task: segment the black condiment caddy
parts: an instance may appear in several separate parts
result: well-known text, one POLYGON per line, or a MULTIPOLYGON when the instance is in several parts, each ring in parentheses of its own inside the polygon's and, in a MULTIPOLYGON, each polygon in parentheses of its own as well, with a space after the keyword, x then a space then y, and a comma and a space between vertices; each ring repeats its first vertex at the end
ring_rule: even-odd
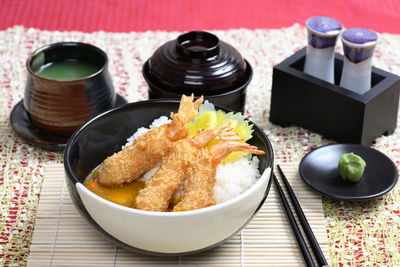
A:
POLYGON ((273 76, 270 115, 269 120, 273 123, 285 127, 293 125, 308 129, 339 142, 369 145, 374 139, 383 135, 389 135, 393 133, 397 124, 397 116, 399 101, 400 77, 375 67, 372 67, 371 83, 372 87, 367 93, 360 95, 339 86, 343 63, 343 56, 335 53, 335 85, 304 73, 303 69, 306 55, 306 47, 280 63, 273 68, 273 76))

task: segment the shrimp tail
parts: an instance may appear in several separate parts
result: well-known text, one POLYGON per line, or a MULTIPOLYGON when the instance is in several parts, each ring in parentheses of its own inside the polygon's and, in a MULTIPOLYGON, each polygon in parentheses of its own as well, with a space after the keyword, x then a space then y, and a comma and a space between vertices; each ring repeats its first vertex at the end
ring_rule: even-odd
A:
POLYGON ((240 137, 239 137, 237 133, 232 131, 233 129, 234 128, 223 127, 219 134, 218 135, 215 139, 219 140, 230 141, 245 141, 240 137))
POLYGON ((195 101, 194 100, 194 96, 193 94, 190 96, 182 95, 180 105, 178 109, 177 115, 179 116, 182 121, 182 122, 187 123, 193 120, 198 114, 198 110, 200 106, 203 102, 204 101, 204 97, 202 96, 195 101))
POLYGON ((247 152, 249 153, 261 155, 266 153, 265 152, 257 149, 257 147, 249 145, 250 144, 240 142, 230 141, 223 141, 218 143, 211 147, 210 151, 213 156, 215 165, 216 164, 218 164, 232 152, 237 151, 247 152))
POLYGON ((170 116, 172 120, 171 124, 169 125, 168 134, 168 138, 174 141, 187 137, 189 131, 185 128, 185 124, 193 120, 197 116, 199 107, 203 102, 204 99, 202 95, 198 100, 194 101, 194 96, 193 94, 189 96, 182 95, 180 105, 177 113, 171 113, 170 116))
POLYGON ((195 147, 200 148, 204 147, 208 144, 214 139, 222 133, 228 132, 229 131, 233 128, 229 128, 230 124, 231 123, 227 122, 215 128, 205 130, 196 135, 191 138, 190 139, 191 142, 195 147))

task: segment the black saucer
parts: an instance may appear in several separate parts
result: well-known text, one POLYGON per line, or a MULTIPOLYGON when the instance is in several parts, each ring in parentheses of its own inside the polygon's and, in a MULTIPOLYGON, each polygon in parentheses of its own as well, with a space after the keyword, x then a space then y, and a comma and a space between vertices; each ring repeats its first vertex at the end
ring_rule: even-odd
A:
MULTIPOLYGON (((23 105, 23 100, 22 100, 16 104, 11 112, 10 117, 10 121, 12 128, 18 136, 26 142, 30 144, 38 147, 45 150, 54 151, 61 151, 65 148, 68 138, 64 138, 52 135, 39 129, 33 125, 28 114, 23 105)), ((117 93, 116 102, 116 106, 122 105, 128 102, 121 96, 117 93)))
POLYGON ((355 144, 334 144, 332 145, 326 145, 312 151, 305 156, 300 163, 299 170, 300 175, 309 186, 323 195, 336 199, 348 201, 354 201, 374 198, 382 195, 390 191, 396 185, 398 178, 398 173, 395 164, 385 155, 379 151, 366 146, 355 144), (342 179, 339 175, 337 168, 339 159, 342 154, 352 152, 363 158, 366 163, 365 172, 359 181, 355 183, 342 179))

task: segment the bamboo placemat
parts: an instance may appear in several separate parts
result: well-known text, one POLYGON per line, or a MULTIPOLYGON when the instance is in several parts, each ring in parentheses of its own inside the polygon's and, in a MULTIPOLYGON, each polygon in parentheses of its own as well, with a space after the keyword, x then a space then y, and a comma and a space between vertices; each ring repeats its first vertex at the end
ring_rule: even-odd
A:
MULTIPOLYGON (((168 258, 151 257, 137 254, 118 248, 98 234, 79 214, 73 205, 68 193, 64 179, 64 173, 63 164, 46 165, 31 249, 28 259, 28 266, 136 266, 149 265, 156 266, 160 265, 183 266, 304 266, 302 257, 277 197, 273 186, 264 205, 250 224, 230 240, 218 247, 202 253, 188 256, 168 258)), ((284 163, 280 165, 286 174, 299 200, 325 255, 329 256, 328 250, 326 229, 321 197, 309 189, 298 176, 296 164, 284 163)))

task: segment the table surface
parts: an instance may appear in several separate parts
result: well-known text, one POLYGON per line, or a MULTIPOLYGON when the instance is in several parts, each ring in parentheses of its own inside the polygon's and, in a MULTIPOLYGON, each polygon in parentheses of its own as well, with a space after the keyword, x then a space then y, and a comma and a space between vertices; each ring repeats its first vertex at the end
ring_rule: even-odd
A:
MULTIPOLYGON (((62 154, 43 151, 30 147, 17 138, 8 125, 8 118, 11 108, 22 98, 26 75, 23 65, 29 53, 45 43, 66 40, 76 40, 92 42, 106 50, 112 60, 110 66, 117 90, 129 100, 134 101, 146 98, 146 86, 140 74, 140 65, 159 44, 175 37, 177 33, 151 32, 144 34, 134 33, 151 30, 176 31, 242 28, 255 29, 277 28, 279 31, 249 31, 245 30, 219 31, 226 41, 239 48, 257 69, 249 93, 249 100, 255 106, 249 106, 250 114, 270 136, 273 142, 277 159, 284 161, 298 160, 310 149, 331 142, 314 133, 296 128, 278 130, 267 124, 268 107, 259 109, 269 97, 268 93, 259 97, 255 90, 271 87, 272 67, 304 45, 295 38, 304 38, 304 29, 297 26, 286 28, 294 23, 303 24, 307 17, 318 15, 331 16, 341 21, 347 27, 366 27, 378 32, 400 33, 400 1, 363 1, 359 0, 333 1, 328 5, 318 5, 318 1, 280 1, 226 0, 216 1, 208 0, 198 1, 194 0, 180 1, 164 0, 144 1, 106 1, 94 0, 90 1, 58 0, 56 6, 51 0, 3 0, 0 9, 0 44, 0 58, 3 63, 0 69, 0 101, 1 107, 0 120, 0 238, 0 264, 24 264, 27 255, 34 224, 28 222, 34 221, 44 164, 62 162, 62 154), (140 38, 146 38, 148 47, 138 50, 134 45, 146 43, 140 38), (133 32, 128 35, 110 34, 106 32, 133 32), (267 62, 259 61, 260 56, 264 57, 267 62), (107 33, 90 33, 94 31, 104 31, 107 33), (133 94, 130 88, 139 88, 133 94), (27 28, 14 27, 20 24, 27 28), (294 35, 290 37, 288 41, 282 38, 294 35), (285 40, 283 46, 278 40, 285 40), (125 46, 117 42, 126 42, 125 46), (35 29, 47 30, 52 32, 41 31, 35 29), (54 31, 69 31, 63 33, 54 31)), ((381 218, 370 218, 365 215, 366 210, 374 214, 389 216, 391 225, 400 229, 400 207, 396 201, 400 195, 399 190, 387 197, 359 205, 355 205, 323 199, 328 228, 341 231, 329 231, 331 246, 335 246, 335 239, 348 238, 349 242, 341 242, 335 247, 339 250, 346 250, 346 254, 331 252, 331 258, 337 256, 335 264, 350 263, 362 265, 372 252, 364 249, 375 247, 383 248, 383 263, 395 262, 400 264, 400 238, 394 231, 382 232, 381 236, 366 230, 369 226, 375 231, 386 220, 381 218), (362 244, 367 239, 369 244, 362 244)), ((377 66, 400 75, 400 53, 393 49, 400 47, 400 35, 382 35, 382 50, 378 47, 375 60, 377 66)), ((400 166, 400 147, 399 128, 394 137, 380 139, 374 146, 387 154, 400 166)))

